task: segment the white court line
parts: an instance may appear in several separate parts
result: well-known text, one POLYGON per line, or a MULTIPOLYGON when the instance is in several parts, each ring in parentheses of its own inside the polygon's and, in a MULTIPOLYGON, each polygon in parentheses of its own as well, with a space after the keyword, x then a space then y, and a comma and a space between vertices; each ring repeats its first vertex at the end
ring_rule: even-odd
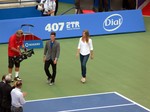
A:
POLYGON ((128 104, 124 104, 118 105, 104 106, 99 107, 85 108, 79 109, 69 110, 57 111, 60 112, 75 112, 79 111, 92 110, 100 109, 111 108, 120 107, 129 106, 136 105, 132 103, 128 104))
POLYGON ((28 102, 32 102, 41 101, 52 100, 59 99, 72 98, 80 97, 89 96, 99 95, 108 94, 114 94, 112 93, 116 94, 116 92, 107 92, 103 93, 99 93, 89 94, 79 95, 71 96, 61 97, 51 98, 45 99, 31 100, 25 101, 28 102))
POLYGON ((114 93, 121 97, 129 101, 142 108, 150 112, 150 110, 147 108, 141 105, 130 99, 124 96, 117 92, 114 93))
MULTIPOLYGON (((43 99, 33 100, 29 100, 25 102, 30 102, 43 101, 52 100, 59 99, 72 98, 80 97, 89 96, 99 95, 108 94, 113 94, 113 93, 131 102, 132 102, 132 104, 136 105, 150 112, 150 110, 147 108, 141 105, 126 97, 122 95, 117 92, 107 92, 103 93, 97 93, 91 94, 79 95, 71 96, 61 97, 53 98, 43 99)), ((62 112, 67 112, 65 111, 59 111, 62 112)), ((130 105, 130 104, 129 103, 129 105, 130 105)), ((68 112, 69 112, 69 111, 68 110, 68 112)), ((70 112, 71 112, 71 111, 70 110, 70 112)))

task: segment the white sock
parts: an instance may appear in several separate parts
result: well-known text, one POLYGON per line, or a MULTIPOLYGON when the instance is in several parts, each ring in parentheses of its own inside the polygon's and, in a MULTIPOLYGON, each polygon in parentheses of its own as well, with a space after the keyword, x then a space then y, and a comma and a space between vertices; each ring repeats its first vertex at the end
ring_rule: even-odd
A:
POLYGON ((15 72, 15 77, 18 77, 19 76, 19 72, 15 72))

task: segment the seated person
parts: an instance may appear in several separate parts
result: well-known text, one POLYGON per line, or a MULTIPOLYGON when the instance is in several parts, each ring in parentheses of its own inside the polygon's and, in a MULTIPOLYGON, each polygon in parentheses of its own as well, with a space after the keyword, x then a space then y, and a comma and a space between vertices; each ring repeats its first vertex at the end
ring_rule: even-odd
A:
POLYGON ((56 5, 55 0, 41 0, 40 4, 43 4, 44 9, 43 14, 43 16, 54 16, 56 5))

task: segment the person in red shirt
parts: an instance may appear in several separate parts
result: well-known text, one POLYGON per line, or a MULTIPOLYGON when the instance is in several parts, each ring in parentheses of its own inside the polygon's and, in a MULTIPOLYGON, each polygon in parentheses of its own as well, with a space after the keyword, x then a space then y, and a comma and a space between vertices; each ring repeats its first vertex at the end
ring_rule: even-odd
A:
POLYGON ((15 76, 14 80, 22 80, 19 78, 19 74, 20 62, 14 60, 17 58, 17 57, 21 55, 21 49, 20 49, 21 47, 25 49, 25 47, 23 43, 23 31, 21 30, 19 30, 9 38, 8 49, 8 71, 10 76, 12 77, 12 71, 15 64, 15 76))

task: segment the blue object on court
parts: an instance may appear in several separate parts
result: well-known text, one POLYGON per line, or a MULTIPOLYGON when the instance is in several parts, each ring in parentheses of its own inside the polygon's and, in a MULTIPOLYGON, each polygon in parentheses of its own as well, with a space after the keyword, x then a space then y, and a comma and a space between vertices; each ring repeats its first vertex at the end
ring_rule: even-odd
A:
POLYGON ((28 101, 25 105, 24 108, 24 112, 150 112, 150 110, 125 97, 120 94, 116 92, 110 92, 108 93, 89 94, 88 95, 74 96, 65 97, 57 98, 45 99, 32 101, 28 101))

